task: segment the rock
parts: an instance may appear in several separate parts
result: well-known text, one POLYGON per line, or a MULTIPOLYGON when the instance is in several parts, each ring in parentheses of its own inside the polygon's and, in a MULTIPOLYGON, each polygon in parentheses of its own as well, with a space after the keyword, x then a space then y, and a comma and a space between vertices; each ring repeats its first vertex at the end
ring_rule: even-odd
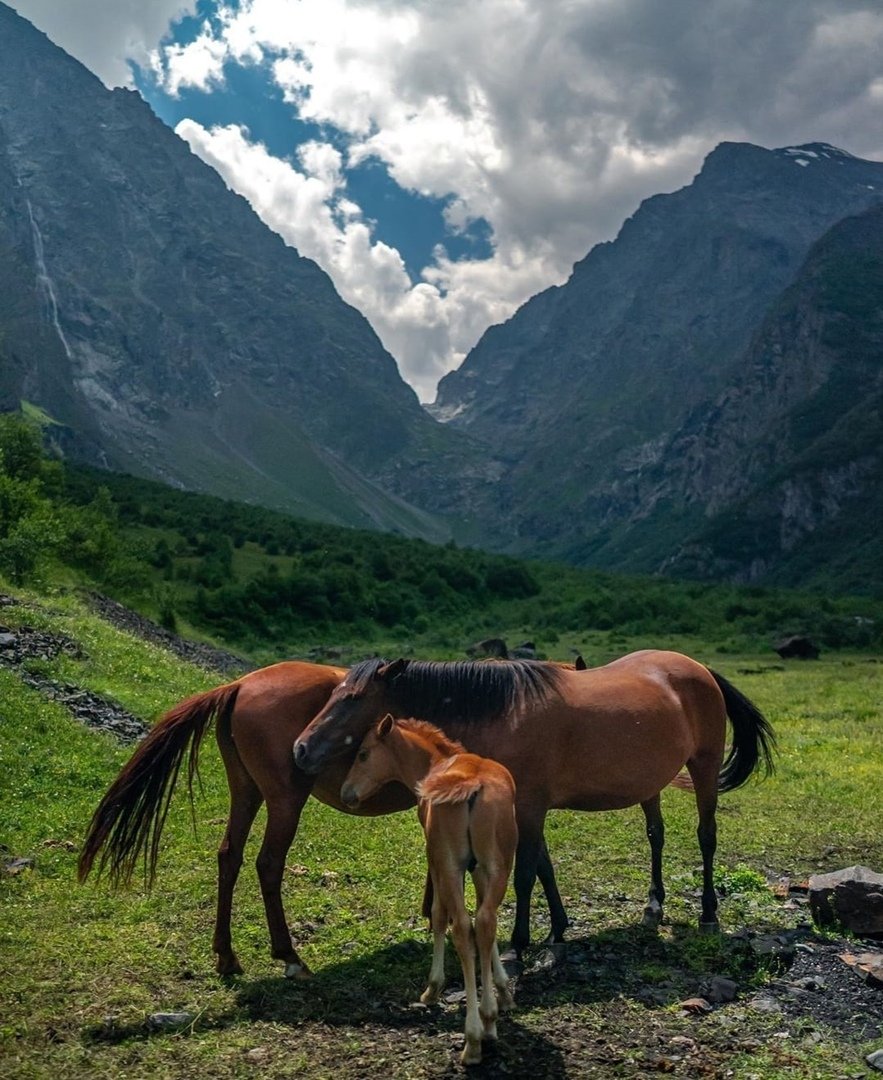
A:
POLYGON ((760 994, 752 998, 748 1003, 749 1007, 755 1011, 767 1013, 777 1013, 782 1011, 782 1007, 779 1002, 769 995, 760 994))
POLYGON ((520 644, 511 649, 508 654, 509 658, 516 659, 537 659, 537 652, 535 643, 531 641, 527 641, 520 644))
POLYGON ((17 641, 17 636, 12 633, 0 633, 0 649, 14 647, 17 641))
POLYGON ((194 1015, 187 1012, 158 1012, 148 1016, 148 1025, 155 1030, 173 1030, 185 1027, 191 1024, 195 1019, 194 1015))
POLYGON ((781 641, 773 647, 781 658, 817 659, 821 653, 818 647, 807 637, 800 635, 793 635, 781 641))
POLYGON ((812 916, 820 927, 839 927, 859 935, 883 933, 883 875, 863 866, 854 866, 827 874, 813 875, 809 882, 809 899, 812 916))
POLYGON ((17 875, 26 869, 34 868, 35 860, 30 857, 20 857, 4 860, 3 866, 4 872, 12 876, 17 875))
POLYGON ((703 997, 695 997, 684 1000, 680 1003, 680 1007, 689 1013, 699 1015, 707 1013, 712 1011, 712 1006, 710 1002, 703 997))
POLYGON ((862 976, 867 984, 876 988, 883 988, 883 952, 874 951, 855 954, 847 952, 839 954, 839 959, 849 966, 858 974, 862 976))
POLYGON ((720 1004, 734 1001, 737 995, 737 985, 735 981, 722 976, 714 976, 700 988, 700 993, 709 1001, 714 1004, 720 1004))
POLYGON ((505 641, 499 638, 489 638, 475 643, 465 649, 465 653, 472 658, 492 658, 507 659, 509 654, 505 641))
POLYGON ((865 1059, 868 1065, 877 1070, 883 1072, 883 1047, 867 1055, 865 1059))

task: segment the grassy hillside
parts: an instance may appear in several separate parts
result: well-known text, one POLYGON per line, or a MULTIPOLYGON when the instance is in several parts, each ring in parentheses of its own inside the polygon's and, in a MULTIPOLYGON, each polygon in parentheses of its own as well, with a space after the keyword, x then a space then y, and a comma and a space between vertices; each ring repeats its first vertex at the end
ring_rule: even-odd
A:
MULTIPOLYGON (((270 955, 253 863, 264 817, 259 815, 236 896, 233 937, 247 974, 230 981, 214 975, 211 952, 216 850, 226 812, 226 787, 215 747, 206 744, 193 825, 184 791, 178 791, 167 824, 157 885, 150 895, 139 887, 114 895, 102 884, 74 885, 78 845, 98 798, 132 751, 75 723, 61 706, 26 688, 17 673, 0 665, 0 773, 3 777, 0 824, 3 859, 30 857, 34 864, 16 873, 0 872, 0 1054, 4 1076, 19 1078, 301 1077, 358 1080, 371 1075, 412 1078, 455 1076, 463 1019, 456 1002, 431 1010, 413 1006, 428 968, 430 946, 418 912, 423 876, 422 838, 412 813, 355 821, 310 801, 289 859, 284 892, 293 931, 316 975, 308 984, 285 982, 270 955), (154 1030, 146 1018, 159 1011, 185 1011, 191 1018, 181 1031, 154 1030)), ((568 965, 550 972, 535 951, 517 990, 517 1011, 500 1023, 502 1043, 481 1076, 655 1075, 830 1079, 859 1073, 871 1044, 851 1025, 813 1013, 836 995, 835 989, 798 999, 805 1013, 763 1013, 749 1003, 775 987, 782 970, 748 946, 749 935, 792 927, 806 915, 776 899, 764 881, 862 862, 883 867, 883 849, 877 820, 883 668, 859 655, 784 666, 743 655, 717 657, 714 664, 765 710, 778 732, 781 751, 776 777, 724 796, 719 822, 718 880, 723 891, 721 938, 697 935, 698 857, 693 800, 682 792, 666 791, 668 922, 656 936, 637 929, 648 879, 641 812, 550 815, 547 836, 573 925, 568 965), (684 1014, 678 1005, 712 975, 730 975, 740 987, 738 1000, 701 1019, 684 1014)), ((44 675, 110 695, 145 718, 219 679, 105 624, 70 595, 16 592, 23 604, 3 609, 3 621, 65 635, 80 645, 82 655, 30 662, 44 675)), ((545 934, 546 915, 536 903, 533 936, 545 934)), ((501 916, 501 933, 512 925, 511 896, 501 916)))
POLYGON ((665 640, 701 640, 722 652, 766 648, 786 634, 809 633, 822 648, 871 648, 883 644, 883 600, 617 576, 377 533, 307 522, 272 511, 176 490, 146 480, 72 467, 43 457, 35 427, 14 417, 0 417, 0 572, 17 584, 97 588, 176 630, 221 642, 262 662, 293 655, 354 655, 367 652, 461 655, 466 644, 491 636, 505 636, 511 645, 534 640, 541 653, 566 657, 577 651, 600 661, 621 652, 625 636, 655 643, 665 640))

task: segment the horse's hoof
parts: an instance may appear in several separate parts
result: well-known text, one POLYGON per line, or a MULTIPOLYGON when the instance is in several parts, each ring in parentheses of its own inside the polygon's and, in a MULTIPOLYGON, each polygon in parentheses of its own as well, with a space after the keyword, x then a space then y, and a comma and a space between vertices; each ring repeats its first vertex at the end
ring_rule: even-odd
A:
POLYGON ((716 919, 711 921, 700 921, 699 926, 699 933, 705 935, 714 935, 720 933, 720 924, 716 919))
POLYGON ((468 1042, 461 1053, 460 1060, 461 1064, 466 1065, 476 1065, 481 1063, 482 1057, 480 1042, 476 1045, 470 1045, 468 1042))
POLYGON ((661 909, 649 908, 644 909, 641 921, 641 926, 650 930, 657 930, 662 922, 662 913, 661 909))
POLYGON ((302 962, 293 963, 287 963, 284 972, 284 977, 287 979, 302 981, 312 978, 312 973, 308 967, 302 962))
POLYGON ((236 956, 223 959, 218 959, 216 966, 217 974, 223 977, 243 975, 244 971, 236 956))
POLYGON ((420 996, 420 1002, 426 1005, 434 1004, 438 1002, 440 994, 440 988, 433 986, 428 986, 420 996))

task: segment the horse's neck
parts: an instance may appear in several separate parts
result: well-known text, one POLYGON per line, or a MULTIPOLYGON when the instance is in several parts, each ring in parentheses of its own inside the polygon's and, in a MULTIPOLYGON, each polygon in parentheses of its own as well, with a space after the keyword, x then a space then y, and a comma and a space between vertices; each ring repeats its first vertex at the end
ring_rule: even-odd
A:
POLYGON ((400 780, 414 793, 418 785, 436 763, 445 758, 431 743, 412 732, 401 731, 396 750, 396 758, 400 771, 400 780))

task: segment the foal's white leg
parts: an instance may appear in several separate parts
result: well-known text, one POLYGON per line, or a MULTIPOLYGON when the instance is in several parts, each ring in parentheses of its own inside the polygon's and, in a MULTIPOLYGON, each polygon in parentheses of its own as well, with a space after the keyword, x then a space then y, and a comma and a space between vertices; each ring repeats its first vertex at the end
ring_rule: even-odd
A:
POLYGON ((514 1007, 514 999, 508 983, 508 977, 500 959, 497 942, 493 942, 491 957, 493 976, 493 981, 497 991, 497 998, 500 1011, 506 1011, 514 1007))
POLYGON ((479 1010, 476 980, 474 943, 471 922, 463 905, 453 921, 452 935, 460 960, 463 973, 466 999, 465 1045, 460 1059, 462 1064, 478 1064, 481 1060, 481 1041, 483 1033, 483 1026, 479 1010))
POLYGON ((430 1004, 437 1001, 445 984, 445 969, 444 964, 446 936, 446 930, 443 922, 440 929, 436 928, 436 920, 433 912, 433 952, 431 968, 427 986, 420 999, 424 1004, 430 1004))
POLYGON ((496 1040, 497 1036, 496 1023, 499 1010, 497 999, 494 989, 493 968, 493 952, 496 947, 496 915, 494 911, 483 903, 475 915, 475 937, 479 955, 481 971, 481 993, 480 1014, 483 1025, 484 1038, 496 1040))

